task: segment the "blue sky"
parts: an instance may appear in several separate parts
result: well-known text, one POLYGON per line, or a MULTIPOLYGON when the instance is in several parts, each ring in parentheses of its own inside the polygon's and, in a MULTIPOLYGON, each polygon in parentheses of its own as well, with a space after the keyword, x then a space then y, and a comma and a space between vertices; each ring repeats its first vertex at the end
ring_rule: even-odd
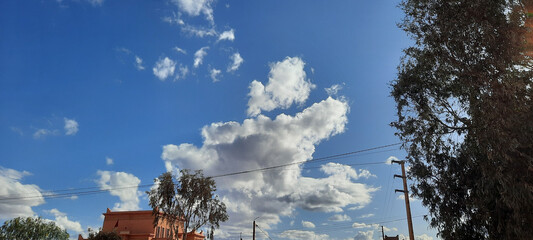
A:
MULTIPOLYGON (((73 0, 0 1, 0 194, 2 198, 33 197, 13 200, 0 200, 1 221, 18 216, 38 216, 55 221, 75 237, 89 227, 98 228, 102 223, 101 214, 108 208, 119 210, 148 209, 145 186, 164 171, 186 168, 203 169, 209 176, 298 162, 381 146, 398 142, 389 123, 395 119, 395 104, 389 93, 403 49, 411 42, 396 26, 403 16, 395 1, 211 1, 173 0, 151 1, 73 0), (126 186, 140 186, 91 195, 74 194, 64 198, 46 198, 42 195, 80 188, 109 189, 126 186)), ((393 191, 402 187, 400 179, 392 179, 392 174, 400 174, 400 166, 385 164, 356 164, 384 162, 392 156, 402 159, 406 152, 394 146, 341 158, 294 165, 280 169, 216 178, 220 197, 226 202, 230 219, 216 233, 218 239, 237 239, 240 233, 250 239, 252 220, 258 217, 257 224, 274 239, 381 239, 380 225, 388 227, 387 235, 408 234, 407 225, 405 215, 403 200, 393 191)), ((412 200, 415 236, 419 239, 436 239, 435 233, 420 216, 427 213, 418 200, 412 200)))

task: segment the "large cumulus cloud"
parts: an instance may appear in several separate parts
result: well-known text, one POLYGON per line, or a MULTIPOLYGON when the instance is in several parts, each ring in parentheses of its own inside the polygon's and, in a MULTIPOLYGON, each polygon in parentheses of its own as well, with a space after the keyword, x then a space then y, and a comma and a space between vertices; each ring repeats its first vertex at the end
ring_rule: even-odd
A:
POLYGON ((0 202, 0 219, 6 220, 7 219, 17 217, 27 217, 35 215, 32 207, 38 206, 44 203, 44 198, 41 193, 41 189, 36 185, 30 184, 26 184, 20 183, 23 177, 30 175, 30 173, 26 171, 21 172, 13 169, 5 168, 0 166, 0 195, 2 199, 0 202))
MULTIPOLYGON (((303 70, 304 62, 298 58, 288 58, 280 62, 272 64, 269 81, 266 85, 268 89, 263 97, 272 101, 273 106, 260 104, 250 112, 253 117, 240 122, 216 122, 202 128, 203 145, 199 146, 187 143, 165 145, 161 156, 169 172, 178 169, 203 169, 207 176, 212 176, 227 173, 291 164, 281 169, 266 170, 220 178, 216 179, 219 191, 230 215, 230 222, 223 231, 238 231, 239 226, 248 226, 251 219, 261 216, 261 222, 267 230, 273 224, 280 223, 280 216, 290 216, 298 208, 314 211, 335 212, 342 212, 345 206, 366 206, 371 200, 371 193, 377 189, 355 181, 360 178, 369 176, 369 174, 361 174, 349 166, 335 163, 329 163, 322 166, 323 178, 314 178, 301 176, 301 162, 311 159, 316 147, 319 143, 345 131, 349 109, 347 102, 342 98, 329 97, 323 100, 312 104, 294 115, 280 114, 273 118, 260 114, 260 110, 271 110, 275 108, 286 108, 293 104, 303 104, 314 85, 305 79, 306 74, 303 70)), ((255 95, 250 94, 252 103, 249 107, 258 102, 252 101, 255 95)))

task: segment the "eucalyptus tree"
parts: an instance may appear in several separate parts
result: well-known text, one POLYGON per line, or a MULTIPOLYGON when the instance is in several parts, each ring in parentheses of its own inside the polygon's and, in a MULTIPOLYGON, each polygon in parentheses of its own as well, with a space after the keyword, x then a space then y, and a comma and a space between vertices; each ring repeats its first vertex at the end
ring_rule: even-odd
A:
POLYGON ((404 49, 404 55, 398 68, 398 77, 391 83, 393 96, 397 104, 398 119, 391 123, 404 143, 410 165, 409 177, 413 180, 412 191, 430 211, 429 224, 438 230, 439 236, 445 239, 528 239, 533 235, 533 105, 531 60, 530 43, 526 42, 532 15, 527 13, 523 4, 532 6, 531 1, 505 0, 404 0, 400 5, 406 15, 399 25, 413 39, 413 46, 404 49))
POLYGON ((195 231, 205 225, 209 225, 211 229, 209 238, 213 239, 213 233, 215 228, 219 228, 219 223, 228 220, 225 204, 214 193, 216 190, 216 182, 210 177, 205 177, 201 170, 192 172, 186 169, 180 171, 178 179, 171 172, 165 172, 155 179, 156 187, 146 192, 149 196, 149 204, 153 208, 154 220, 154 225, 156 225, 161 221, 165 221, 172 226, 171 233, 172 238, 178 238, 179 228, 182 227, 183 233, 183 240, 187 239, 187 233, 195 231))

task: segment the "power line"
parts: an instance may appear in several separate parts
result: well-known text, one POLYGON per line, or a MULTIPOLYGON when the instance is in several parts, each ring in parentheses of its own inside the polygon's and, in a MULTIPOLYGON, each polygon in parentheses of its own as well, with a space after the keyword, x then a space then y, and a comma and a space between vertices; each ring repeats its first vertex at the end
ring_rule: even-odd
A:
POLYGON ((272 240, 272 238, 256 224, 256 227, 266 236, 271 240, 272 240))
MULTIPOLYGON (((0 196, 0 201, 5 201, 26 199, 39 198, 64 198, 81 195, 89 195, 102 193, 114 190, 120 190, 132 188, 144 188, 151 187, 155 184, 143 184, 145 185, 115 187, 111 188, 99 189, 99 187, 71 188, 51 191, 51 193, 31 196, 24 196, 20 195, 16 196, 11 195, 5 196, 0 196), (65 193, 56 193, 58 192, 67 192, 65 193), (80 190, 88 190, 86 191, 78 191, 80 190), (90 190, 95 189, 97 190, 90 190)), ((302 161, 291 163, 267 167, 255 169, 222 174, 218 175, 210 176, 212 178, 216 178, 232 176, 262 171, 272 170, 294 165, 315 162, 344 158, 348 156, 390 147, 399 145, 402 143, 395 143, 355 151, 334 155, 302 161)), ((373 165, 386 163, 381 161, 382 162, 371 162, 363 163, 345 164, 351 166, 373 165)), ((318 168, 320 167, 309 167, 303 169, 309 169, 318 168)))
POLYGON ((396 144, 391 144, 370 148, 356 151, 340 154, 330 156, 308 160, 291 163, 274 166, 249 170, 242 171, 211 176, 213 178, 223 177, 243 174, 248 173, 273 169, 285 167, 293 165, 302 164, 312 162, 323 161, 331 159, 349 155, 353 155, 359 153, 368 152, 374 150, 381 149, 393 146, 399 145, 402 143, 394 143, 396 144))

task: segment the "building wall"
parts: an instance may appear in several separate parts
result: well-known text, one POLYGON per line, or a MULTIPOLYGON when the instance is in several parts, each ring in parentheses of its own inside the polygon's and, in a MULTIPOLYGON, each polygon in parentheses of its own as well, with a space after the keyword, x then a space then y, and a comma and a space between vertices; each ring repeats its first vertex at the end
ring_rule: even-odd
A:
MULTIPOLYGON (((168 239, 170 236, 171 226, 165 221, 161 221, 155 226, 153 225, 154 217, 151 210, 141 211, 118 211, 114 212, 109 209, 103 215, 105 216, 102 229, 103 232, 110 232, 115 231, 121 236, 123 240, 161 240, 168 239)), ((203 233, 194 232, 187 235, 187 240, 203 240, 204 238, 203 233)), ((183 222, 179 223, 178 237, 181 239, 183 232, 183 222)), ((77 239, 83 239, 81 236, 77 239)))

